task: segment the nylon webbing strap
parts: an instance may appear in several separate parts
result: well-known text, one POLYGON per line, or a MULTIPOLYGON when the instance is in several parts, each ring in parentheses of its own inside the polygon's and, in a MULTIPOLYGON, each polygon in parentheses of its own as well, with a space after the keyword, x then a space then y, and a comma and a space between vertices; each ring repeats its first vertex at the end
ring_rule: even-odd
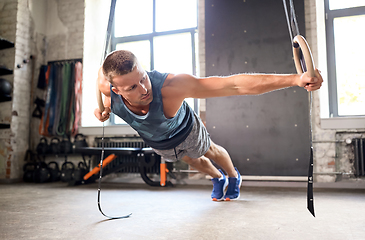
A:
POLYGON ((52 65, 55 69, 55 82, 53 90, 54 95, 53 96, 51 102, 52 100, 52 107, 50 113, 49 124, 47 130, 48 128, 48 134, 56 136, 57 134, 56 129, 58 126, 60 117, 60 105, 61 107, 60 101, 62 93, 62 85, 63 79, 62 81, 63 73, 63 66, 59 63, 52 64, 52 65))
POLYGON ((112 28, 114 19, 115 9, 116 4, 116 0, 111 0, 111 4, 109 16, 107 28, 105 43, 104 50, 102 58, 102 62, 103 61, 108 53, 108 49, 110 41, 112 28))
MULTIPOLYGON (((72 59, 69 61, 64 61, 49 63, 47 67, 46 79, 48 83, 47 90, 47 97, 45 103, 45 110, 40 123, 39 130, 39 134, 46 136, 64 136, 75 135, 75 129, 79 123, 75 121, 75 117, 76 111, 76 100, 80 100, 81 96, 76 96, 75 89, 76 79, 81 87, 82 79, 80 75, 77 80, 76 78, 76 74, 81 74, 82 66, 80 62, 75 63, 72 59), (77 64, 78 68, 77 69, 79 73, 76 73, 75 65, 77 64)), ((77 121, 79 121, 78 117, 77 121)))
MULTIPOLYGON (((133 213, 131 213, 127 215, 116 217, 112 217, 105 214, 102 210, 100 202, 101 184, 103 168, 104 150, 104 121, 103 124, 103 128, 102 126, 103 131, 102 136, 102 148, 100 164, 100 171, 98 185, 98 207, 100 212, 106 217, 110 219, 118 219, 127 218, 133 213)), ((105 58, 108 52, 108 50, 110 39, 114 18, 115 10, 116 0, 111 0, 111 3, 109 16, 107 28, 105 43, 104 50, 101 61, 103 61, 105 58)))
POLYGON ((298 24, 296 18, 294 7, 292 0, 289 0, 289 4, 290 8, 289 7, 290 15, 290 19, 289 17, 288 6, 287 8, 286 0, 283 0, 284 10, 285 10, 288 27, 289 32, 291 40, 292 42, 295 36, 300 34, 298 24))
POLYGON ((68 121, 66 123, 66 132, 68 133, 72 133, 73 126, 75 118, 75 108, 76 104, 75 91, 75 83, 76 79, 75 72, 75 64, 76 63, 72 62, 70 64, 70 75, 71 79, 70 84, 69 100, 68 105, 69 106, 67 112, 68 117, 68 121))
POLYGON ((61 93, 59 101, 60 106, 59 113, 58 125, 54 126, 55 133, 59 136, 63 136, 66 134, 67 116, 67 112, 69 108, 68 105, 70 98, 69 94, 73 89, 70 88, 71 72, 71 67, 69 63, 65 63, 62 69, 62 74, 61 93))
POLYGON ((47 95, 45 106, 44 113, 42 117, 41 122, 39 126, 39 134, 42 135, 46 135, 46 126, 47 120, 49 116, 49 112, 51 101, 51 96, 53 84, 54 84, 53 81, 54 76, 53 75, 54 69, 51 69, 50 65, 48 65, 47 70, 46 78, 48 83, 47 90, 47 95))
MULTIPOLYGON (((312 112, 312 92, 310 92, 310 109, 309 113, 310 129, 310 157, 308 170, 307 189, 307 208, 315 218, 314 206, 313 189, 313 158, 312 135, 312 118, 311 120, 312 112)), ((289 33, 293 47, 297 48, 300 46, 297 44, 293 44, 294 36, 300 35, 299 30, 298 24, 296 18, 293 1, 289 0, 289 12, 287 5, 287 0, 283 0, 283 3, 286 16, 289 33), (288 16, 290 11, 290 17, 288 16)), ((303 55, 300 59, 303 72, 307 71, 303 55)))

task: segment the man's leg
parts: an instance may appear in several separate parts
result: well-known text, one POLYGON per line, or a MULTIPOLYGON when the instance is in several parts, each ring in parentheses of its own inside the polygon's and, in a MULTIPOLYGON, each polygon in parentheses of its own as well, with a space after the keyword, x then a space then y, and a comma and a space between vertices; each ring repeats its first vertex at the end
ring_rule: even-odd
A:
POLYGON ((235 177, 235 179, 238 175, 236 170, 235 169, 231 159, 227 151, 222 147, 216 144, 212 141, 209 149, 205 155, 204 156, 212 160, 216 163, 226 171, 229 177, 235 177))
POLYGON ((220 178, 221 174, 219 170, 211 163, 210 159, 216 163, 226 171, 229 177, 237 177, 238 175, 234 167, 231 159, 227 151, 222 147, 218 145, 211 141, 210 147, 205 155, 198 158, 192 158, 185 156, 181 159, 195 169, 201 172, 209 175, 213 178, 220 178))
MULTIPOLYGON (((216 144, 211 141, 211 144, 209 149, 205 156, 217 163, 220 166, 226 171, 229 177, 228 178, 228 186, 227 190, 224 195, 223 199, 227 201, 234 200, 238 199, 240 195, 240 189, 242 181, 242 179, 238 171, 233 165, 232 161, 227 151, 222 147, 216 144)), ((213 184, 218 180, 213 179, 212 178, 213 184)), ((215 200, 213 197, 211 199, 215 200)), ((213 191, 214 193, 214 188, 213 191)))
POLYGON ((198 171, 209 175, 213 178, 220 178, 222 175, 219 171, 211 162, 207 157, 203 156, 202 156, 198 158, 191 158, 187 156, 185 156, 181 159, 185 162, 198 171))
POLYGON ((212 142, 209 149, 205 155, 198 158, 191 158, 187 156, 183 157, 182 160, 189 164, 193 168, 212 177, 213 187, 213 191, 211 196, 214 201, 227 200, 227 201, 237 199, 239 198, 239 189, 241 185, 242 180, 238 173, 234 167, 230 157, 227 151, 222 147, 212 142), (218 170, 211 162, 210 159, 217 163, 221 167, 227 172, 229 177, 227 180, 222 171, 218 170), (226 188, 228 184, 228 189, 226 188))
POLYGON ((227 190, 228 182, 228 180, 224 175, 222 171, 217 169, 206 156, 202 156, 198 158, 191 158, 187 156, 183 156, 182 160, 189 164, 192 167, 200 172, 210 175, 212 178, 213 186, 213 190, 211 196, 212 200, 215 201, 220 201, 225 199, 225 194, 227 190))

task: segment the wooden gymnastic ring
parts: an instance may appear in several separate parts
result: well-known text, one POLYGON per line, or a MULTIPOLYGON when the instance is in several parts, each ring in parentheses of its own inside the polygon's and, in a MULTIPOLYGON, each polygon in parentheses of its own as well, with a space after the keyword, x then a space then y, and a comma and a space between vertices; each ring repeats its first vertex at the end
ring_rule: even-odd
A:
POLYGON ((303 72, 303 71, 300 60, 300 50, 301 50, 304 57, 305 62, 307 70, 307 71, 311 77, 315 77, 315 70, 314 63, 311 51, 307 42, 303 36, 299 35, 298 35, 294 37, 293 42, 293 53, 295 65, 298 74, 304 73, 303 72))

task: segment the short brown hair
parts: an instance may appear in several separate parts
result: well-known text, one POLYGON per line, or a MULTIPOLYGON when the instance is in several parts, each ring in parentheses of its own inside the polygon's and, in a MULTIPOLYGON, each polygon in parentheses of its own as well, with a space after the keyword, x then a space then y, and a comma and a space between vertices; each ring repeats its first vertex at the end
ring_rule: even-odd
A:
POLYGON ((116 50, 118 51, 114 51, 108 55, 104 61, 102 68, 104 76, 105 76, 108 81, 112 84, 113 84, 113 77, 120 75, 123 75, 133 71, 133 70, 137 63, 137 59, 133 53, 129 51, 125 50, 116 50))

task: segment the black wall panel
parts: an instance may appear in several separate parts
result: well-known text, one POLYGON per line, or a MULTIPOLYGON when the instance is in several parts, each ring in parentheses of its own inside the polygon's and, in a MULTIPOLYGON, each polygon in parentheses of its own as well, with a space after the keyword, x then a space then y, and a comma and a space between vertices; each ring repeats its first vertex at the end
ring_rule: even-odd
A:
MULTIPOLYGON (((308 94, 305 90, 298 87, 294 87, 257 96, 238 96, 207 99, 207 110, 206 114, 207 126, 213 141, 225 147, 230 154, 234 163, 243 175, 280 176, 306 176, 310 151, 309 108, 308 94)), ((283 6, 281 0, 206 0, 205 4, 206 46, 206 76, 218 75, 222 76, 239 73, 295 73, 295 68, 292 56, 292 49, 283 6)), ((304 35, 304 0, 294 1, 301 34, 304 35)))

